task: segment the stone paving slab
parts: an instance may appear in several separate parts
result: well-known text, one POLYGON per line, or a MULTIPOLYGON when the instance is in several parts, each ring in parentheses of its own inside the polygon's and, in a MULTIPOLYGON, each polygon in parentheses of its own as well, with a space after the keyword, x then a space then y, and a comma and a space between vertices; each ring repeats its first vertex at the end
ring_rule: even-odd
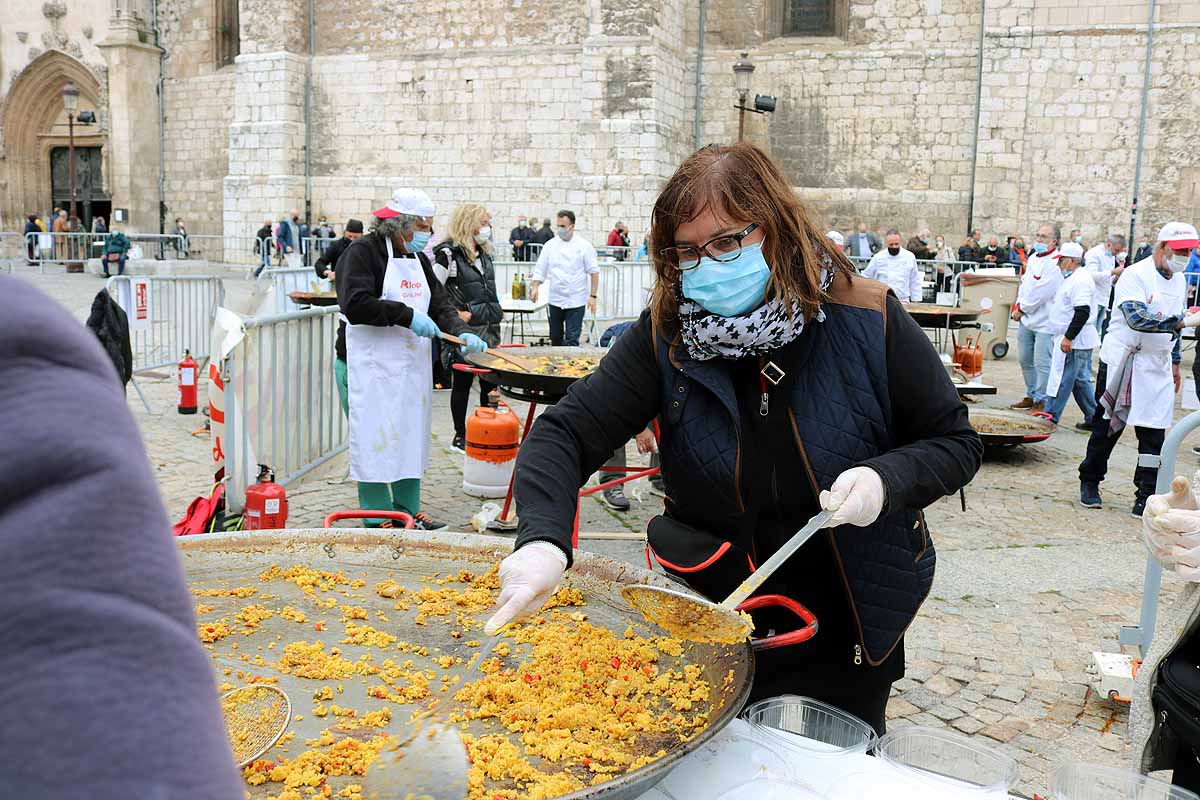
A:
MULTIPOLYGON (((1116 651, 1118 627, 1137 620, 1145 558, 1137 522, 1128 515, 1134 494, 1131 479, 1136 456, 1132 435, 1123 438, 1113 455, 1109 480, 1102 486, 1106 507, 1095 511, 1078 505, 1077 467, 1085 448, 1087 435, 1072 428, 1081 415, 1072 405, 1059 431, 1047 442, 989 452, 978 475, 966 491, 967 509, 962 511, 957 497, 942 499, 926 511, 940 558, 933 590, 906 637, 907 675, 895 687, 888 711, 889 726, 930 725, 965 732, 1011 754, 1020 764, 1019 792, 1045 791, 1053 765, 1064 759, 1111 763, 1128 759, 1127 710, 1093 692, 1087 670, 1092 650, 1116 651)), ((208 437, 191 435, 204 418, 174 414, 174 379, 139 377, 155 413, 147 414, 131 391, 129 401, 171 517, 176 519, 194 496, 207 492, 211 483, 208 437)), ((463 531, 482 502, 461 493, 462 458, 447 449, 452 433, 446 391, 434 395, 434 439, 431 466, 422 486, 425 511, 463 531)), ((643 533, 647 518, 661 511, 662 501, 643 479, 627 488, 634 508, 624 515, 607 509, 596 497, 584 499, 581 509, 582 548, 644 565, 642 542, 585 538, 589 532, 643 533)), ((356 506, 354 485, 346 479, 347 463, 343 453, 289 487, 290 526, 317 526, 328 511, 356 506)), ((101 281, 89 276, 39 275, 16 272, 42 287, 82 320, 101 281)), ((999 408, 1023 395, 1014 346, 1007 360, 985 362, 985 381, 998 385, 1001 392, 978 405, 999 408)), ((230 303, 249 304, 253 286, 236 277, 225 280, 230 303)), ((1181 584, 1165 578, 1162 601, 1167 603, 1181 584)), ((1193 470, 1196 459, 1186 453, 1180 467, 1193 470)), ((630 464, 645 463, 630 447, 630 464)), ((514 410, 523 416, 526 406, 513 402, 514 410)), ((1185 370, 1191 366, 1192 352, 1185 352, 1185 370)))

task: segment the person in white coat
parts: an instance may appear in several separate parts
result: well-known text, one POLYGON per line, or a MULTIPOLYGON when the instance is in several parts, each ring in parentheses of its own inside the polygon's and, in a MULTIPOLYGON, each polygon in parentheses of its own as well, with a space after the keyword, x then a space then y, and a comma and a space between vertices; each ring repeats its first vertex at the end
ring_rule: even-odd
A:
POLYGON ((921 272, 917 265, 915 255, 901 246, 901 237, 897 229, 890 229, 885 236, 885 249, 876 252, 871 258, 863 274, 867 278, 878 280, 888 285, 902 303, 918 302, 922 301, 921 272))
POLYGON ((1020 323, 1018 330, 1018 356, 1026 387, 1026 397, 1009 407, 1037 412, 1044 410, 1052 353, 1054 335, 1049 326, 1049 310, 1062 278, 1062 271, 1057 267, 1060 230, 1055 224, 1048 223, 1040 226, 1034 238, 1034 255, 1029 257, 1019 288, 1017 300, 1011 318, 1020 323))
POLYGON ((1094 322, 1097 330, 1102 331, 1103 324, 1108 314, 1113 282, 1118 278, 1124 269, 1124 262, 1127 251, 1126 240, 1123 235, 1115 233, 1108 235, 1105 241, 1092 247, 1085 253, 1084 266, 1091 275, 1094 283, 1094 299, 1096 311, 1094 322))
MULTIPOLYGON (((357 481, 360 508, 410 513, 416 528, 428 531, 447 527, 420 511, 420 480, 428 465, 432 415, 431 341, 445 331, 462 335, 464 352, 484 352, 488 345, 466 328, 423 251, 431 236, 435 205, 423 191, 398 188, 386 206, 375 211, 371 233, 353 242, 341 257, 335 273, 339 306, 348 323, 346 333, 349 422, 350 477, 357 481)), ((389 520, 372 520, 367 524, 393 528, 389 520)))
MULTIPOLYGON (((1087 507, 1102 507, 1099 485, 1106 475, 1109 457, 1124 427, 1132 426, 1137 437, 1139 454, 1159 455, 1166 430, 1173 423, 1174 398, 1180 387, 1180 331, 1185 327, 1200 327, 1200 313, 1186 315, 1186 283, 1183 274, 1192 248, 1200 244, 1196 229, 1190 224, 1172 221, 1160 229, 1156 245, 1150 256, 1126 268, 1114 287, 1113 314, 1099 354, 1106 376, 1085 457, 1079 468, 1081 503, 1087 507)), ((1157 468, 1139 464, 1134 473, 1136 495, 1132 513, 1140 518, 1157 480, 1157 468)))
POLYGON ((1092 276, 1087 270, 1081 269, 1084 253, 1082 246, 1071 241, 1060 246, 1058 264, 1063 277, 1049 309, 1048 324, 1053 334, 1051 366, 1046 392, 1045 414, 1057 425, 1070 397, 1074 395, 1086 421, 1094 415, 1096 403, 1090 370, 1092 350, 1100 345, 1100 337, 1091 321, 1095 312, 1093 298, 1094 288, 1092 276))

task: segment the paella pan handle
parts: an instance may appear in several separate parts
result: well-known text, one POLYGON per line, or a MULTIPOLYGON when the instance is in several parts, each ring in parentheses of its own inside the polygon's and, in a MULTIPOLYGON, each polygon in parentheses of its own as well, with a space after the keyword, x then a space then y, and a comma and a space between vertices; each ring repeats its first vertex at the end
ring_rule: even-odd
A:
POLYGON ((489 374, 493 371, 486 368, 475 367, 465 363, 460 362, 452 364, 452 369, 476 375, 484 375, 489 374))
POLYGON ((330 513, 324 519, 322 527, 327 528, 332 527, 335 521, 346 519, 388 519, 404 522, 404 529, 411 529, 415 526, 413 516, 405 512, 381 510, 359 510, 346 510, 330 513))
POLYGON ((792 612, 805 623, 804 627, 789 632, 751 640, 751 645, 754 650, 764 650, 797 644, 811 639, 818 632, 818 621, 814 614, 798 601, 783 595, 770 594, 751 597, 737 606, 737 611, 747 611, 768 607, 780 607, 792 612))

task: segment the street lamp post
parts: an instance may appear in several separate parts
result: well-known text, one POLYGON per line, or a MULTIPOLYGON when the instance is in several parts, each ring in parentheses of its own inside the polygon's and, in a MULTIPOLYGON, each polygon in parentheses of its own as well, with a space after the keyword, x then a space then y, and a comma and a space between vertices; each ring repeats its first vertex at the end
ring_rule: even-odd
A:
POLYGON ((735 76, 735 84, 739 99, 738 142, 744 138, 744 124, 746 108, 746 103, 750 86, 751 76, 755 69, 755 65, 748 60, 748 53, 742 52, 739 59, 732 66, 735 76))
POLYGON ((69 190, 70 194, 69 207, 69 213, 72 218, 76 217, 76 189, 75 160, 73 134, 74 119, 78 103, 79 91, 72 81, 68 81, 61 92, 64 106, 68 117, 69 139, 69 151, 68 155, 69 167, 69 190))

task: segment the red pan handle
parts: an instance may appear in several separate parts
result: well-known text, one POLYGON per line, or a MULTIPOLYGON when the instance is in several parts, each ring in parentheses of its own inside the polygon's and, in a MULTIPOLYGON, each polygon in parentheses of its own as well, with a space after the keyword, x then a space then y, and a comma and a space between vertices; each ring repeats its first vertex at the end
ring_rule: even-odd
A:
POLYGON ((335 521, 346 519, 366 519, 379 518, 402 521, 405 529, 412 529, 414 525, 414 518, 406 512, 381 510, 360 510, 344 510, 331 513, 326 516, 323 523, 323 527, 328 528, 332 527, 335 521))
POLYGON ((491 370, 486 368, 474 367, 464 363, 453 363, 452 369, 473 374, 480 375, 490 374, 491 370))
POLYGON ((818 632, 818 622, 814 614, 799 602, 783 595, 770 594, 751 597, 738 606, 736 610, 745 611, 767 607, 780 607, 789 610, 805 623, 804 627, 790 632, 752 640, 751 645, 754 650, 770 649, 797 644, 811 639, 818 632))
POLYGON ((500 344, 496 345, 496 348, 527 348, 531 346, 526 343, 509 343, 507 344, 500 344))

